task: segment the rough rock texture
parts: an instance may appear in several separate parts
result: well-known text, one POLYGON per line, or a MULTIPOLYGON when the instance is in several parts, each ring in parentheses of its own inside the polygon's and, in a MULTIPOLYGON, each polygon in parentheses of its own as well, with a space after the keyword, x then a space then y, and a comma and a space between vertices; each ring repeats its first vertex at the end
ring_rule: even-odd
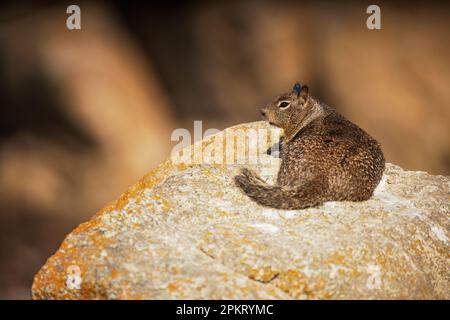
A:
MULTIPOLYGON (((363 299, 367 298, 450 299, 449 236, 450 220, 450 177, 428 175, 424 172, 408 172, 395 165, 387 164, 385 174, 372 199, 362 203, 342 202, 329 202, 317 208, 287 211, 262 207, 251 201, 234 186, 233 177, 241 166, 251 167, 273 182, 280 160, 259 151, 258 164, 211 164, 211 157, 204 156, 202 162, 196 153, 197 164, 176 164, 180 154, 162 164, 139 181, 115 202, 98 213, 89 221, 82 224, 68 235, 55 255, 50 258, 35 277, 32 289, 33 299, 135 299, 196 299, 200 298, 219 299, 363 299), (74 265, 80 267, 81 289, 70 289, 66 284, 68 268, 74 265)), ((234 133, 243 138, 250 129, 274 131, 261 121, 230 128, 183 150, 184 154, 192 154, 202 146, 209 150, 221 144, 223 135, 234 133)), ((230 150, 235 154, 239 150, 249 150, 236 143, 230 150)), ((261 150, 275 142, 273 136, 261 150)), ((238 154, 236 159, 242 160, 246 156, 238 154)), ((212 154, 220 159, 221 153, 212 154)))

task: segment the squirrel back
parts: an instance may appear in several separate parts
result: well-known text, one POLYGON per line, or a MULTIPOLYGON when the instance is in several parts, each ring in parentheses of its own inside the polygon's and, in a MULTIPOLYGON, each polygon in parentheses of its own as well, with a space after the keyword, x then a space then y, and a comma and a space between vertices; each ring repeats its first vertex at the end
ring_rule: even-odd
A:
POLYGON ((309 87, 296 84, 291 92, 276 97, 261 111, 263 118, 270 123, 283 129, 285 134, 281 142, 281 163, 276 185, 268 185, 255 173, 247 169, 243 169, 240 175, 235 177, 235 183, 240 188, 252 199, 258 203, 265 206, 283 209, 299 209, 315 206, 327 201, 361 201, 369 199, 381 179, 384 170, 385 160, 378 142, 363 130, 348 120, 334 109, 309 96, 309 87))

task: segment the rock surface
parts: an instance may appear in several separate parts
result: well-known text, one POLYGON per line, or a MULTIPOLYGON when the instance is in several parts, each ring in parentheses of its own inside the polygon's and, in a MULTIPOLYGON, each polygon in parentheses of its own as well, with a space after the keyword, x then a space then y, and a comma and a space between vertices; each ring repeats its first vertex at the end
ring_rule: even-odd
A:
POLYGON ((243 165, 258 171, 269 181, 273 182, 280 160, 261 152, 276 140, 278 132, 261 121, 230 128, 184 149, 141 179, 115 202, 78 227, 68 235, 60 247, 35 276, 32 291, 33 299, 364 299, 398 298, 407 299, 450 299, 450 258, 449 253, 450 177, 428 175, 424 172, 408 172, 393 164, 387 164, 385 174, 372 199, 365 202, 328 202, 317 208, 285 211, 262 207, 251 201, 234 186, 233 177, 243 165), (229 150, 239 161, 248 156, 251 149, 239 147, 239 143, 222 149, 223 137, 231 133, 244 138, 251 130, 265 130, 273 135, 263 142, 255 164, 214 164, 210 159, 226 159, 220 151, 229 150), (193 164, 177 163, 185 155, 192 155, 193 164), (203 148, 217 152, 201 157, 197 151, 203 148), (79 277, 73 282, 73 270, 79 271, 79 277), (236 150, 247 150, 242 156, 236 150))

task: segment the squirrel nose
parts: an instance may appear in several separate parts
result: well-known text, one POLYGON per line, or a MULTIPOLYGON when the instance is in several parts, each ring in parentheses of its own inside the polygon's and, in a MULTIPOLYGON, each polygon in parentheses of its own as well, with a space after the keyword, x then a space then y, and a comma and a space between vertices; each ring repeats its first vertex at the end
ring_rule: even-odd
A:
POLYGON ((261 109, 260 113, 261 111, 261 115, 264 119, 266 116, 266 111, 264 109, 261 109))

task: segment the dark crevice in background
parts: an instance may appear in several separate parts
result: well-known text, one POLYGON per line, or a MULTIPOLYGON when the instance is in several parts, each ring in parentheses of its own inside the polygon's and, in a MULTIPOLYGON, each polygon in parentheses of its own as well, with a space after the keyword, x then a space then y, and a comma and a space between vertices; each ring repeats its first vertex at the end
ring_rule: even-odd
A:
MULTIPOLYGON (((72 151, 81 151, 84 149, 93 149, 95 146, 95 142, 89 134, 80 126, 74 122, 74 118, 67 114, 58 98, 58 89, 52 86, 49 81, 44 75, 44 71, 34 70, 30 70, 24 78, 19 79, 18 89, 8 86, 8 79, 0 76, 0 96, 2 100, 2 105, 9 106, 0 108, 0 144, 11 137, 17 134, 24 133, 32 135, 38 139, 49 140, 58 145, 65 148, 69 146, 76 149, 72 151), (68 138, 73 143, 67 144, 68 138), (54 134, 58 131, 58 135, 54 134)), ((4 68, 0 63, 0 75, 5 75, 4 68)))

